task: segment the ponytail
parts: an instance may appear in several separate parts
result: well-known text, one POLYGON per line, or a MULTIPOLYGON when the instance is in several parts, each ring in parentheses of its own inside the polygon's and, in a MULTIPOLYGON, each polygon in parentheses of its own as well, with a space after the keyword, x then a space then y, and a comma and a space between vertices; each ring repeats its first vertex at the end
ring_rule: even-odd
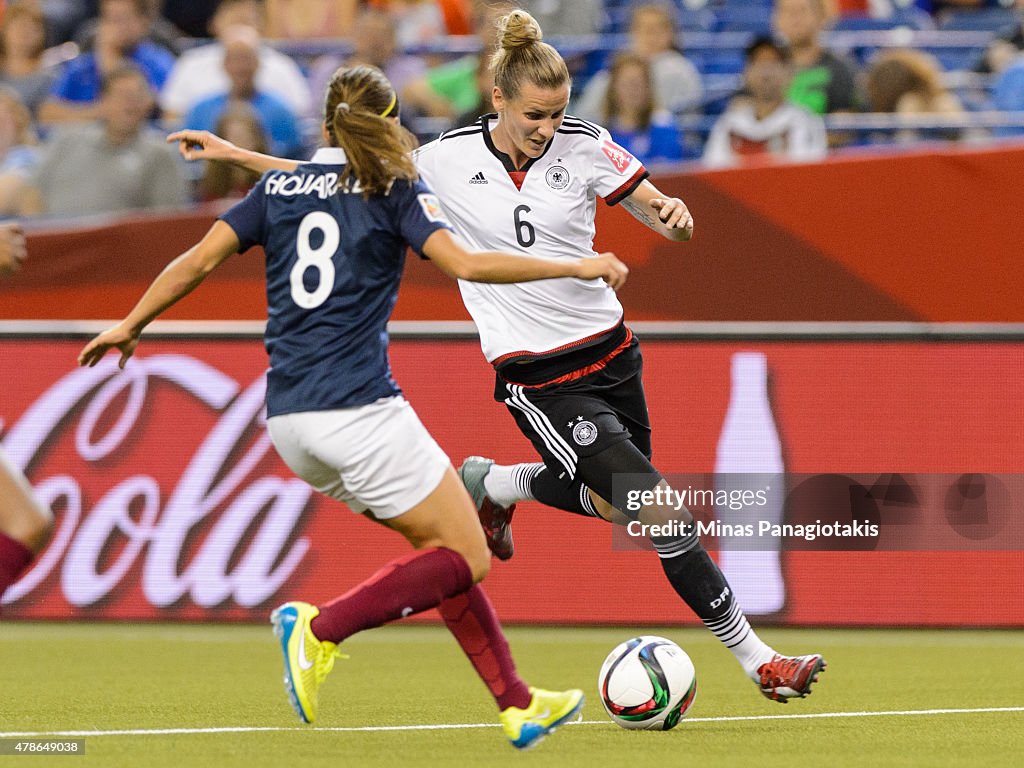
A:
POLYGON ((417 173, 409 152, 416 147, 415 137, 391 118, 398 115, 397 93, 380 70, 367 66, 337 69, 327 88, 324 119, 332 145, 341 147, 348 158, 341 182, 346 185, 354 176, 366 196, 385 193, 396 178, 415 180, 417 173))

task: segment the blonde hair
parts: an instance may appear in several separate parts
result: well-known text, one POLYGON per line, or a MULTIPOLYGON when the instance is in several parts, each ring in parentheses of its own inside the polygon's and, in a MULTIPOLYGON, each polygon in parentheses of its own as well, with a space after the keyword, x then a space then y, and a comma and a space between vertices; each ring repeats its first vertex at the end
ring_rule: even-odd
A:
POLYGON ((901 98, 908 93, 915 93, 928 101, 938 98, 946 92, 941 80, 941 66, 932 55, 912 49, 894 49, 878 55, 870 64, 866 77, 865 88, 870 106, 874 112, 895 112, 901 98))
POLYGON ((537 21, 526 11, 515 10, 502 17, 498 22, 498 41, 496 49, 491 58, 490 65, 494 73, 495 85, 500 88, 506 99, 516 98, 523 83, 530 83, 543 89, 555 89, 569 83, 570 79, 567 67, 563 58, 551 45, 542 42, 543 33, 537 21))
POLYGON ((387 118, 398 116, 397 94, 389 81, 379 69, 370 65, 339 68, 331 78, 326 91, 324 120, 332 146, 340 146, 348 157, 341 181, 344 185, 354 176, 361 186, 364 196, 385 193, 395 179, 416 180, 417 171, 409 153, 416 145, 415 137, 395 121, 387 118))
MULTIPOLYGON (((247 191, 259 180, 261 173, 238 167, 222 161, 209 161, 199 184, 199 189, 202 199, 209 200, 220 199, 241 191, 243 186, 247 191)), ((241 123, 251 134, 254 142, 242 148, 265 154, 269 152, 269 144, 264 126, 256 112, 248 103, 238 102, 225 109, 218 119, 215 128, 215 134, 224 137, 229 137, 231 123, 241 123)))
POLYGON ((618 115, 621 109, 616 86, 623 69, 631 66, 635 66, 642 70, 644 77, 648 84, 647 97, 639 112, 640 127, 644 129, 648 128, 656 108, 656 102, 650 64, 647 59, 637 54, 626 52, 617 54, 611 66, 603 106, 603 116, 606 123, 613 121, 618 115))
POLYGON ((42 32, 38 48, 33 55, 34 61, 39 61, 45 48, 45 38, 46 22, 43 13, 35 4, 27 2, 13 2, 8 4, 2 15, 2 23, 0 23, 0 59, 6 58, 7 53, 4 41, 7 31, 17 18, 26 18, 35 23, 42 32))

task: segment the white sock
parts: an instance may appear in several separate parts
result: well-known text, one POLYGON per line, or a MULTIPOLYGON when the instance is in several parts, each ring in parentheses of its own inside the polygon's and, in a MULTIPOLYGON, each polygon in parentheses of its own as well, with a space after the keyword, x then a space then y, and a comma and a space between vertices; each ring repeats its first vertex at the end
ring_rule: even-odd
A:
POLYGON ((493 464, 484 479, 484 485, 487 495, 498 505, 506 507, 518 502, 535 499, 530 488, 533 479, 544 467, 544 463, 525 463, 513 465, 503 465, 493 464))
POLYGON ((734 601, 731 609, 727 615, 717 620, 705 623, 708 628, 720 639, 733 654, 751 680, 759 681, 758 668, 772 659, 776 652, 761 640, 749 624, 738 603, 734 601))

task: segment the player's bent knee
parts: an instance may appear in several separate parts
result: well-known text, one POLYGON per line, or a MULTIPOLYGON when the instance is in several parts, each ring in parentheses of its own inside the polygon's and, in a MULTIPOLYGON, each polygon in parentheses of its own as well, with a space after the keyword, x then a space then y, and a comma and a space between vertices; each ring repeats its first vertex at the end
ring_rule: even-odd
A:
POLYGON ((469 553, 462 553, 470 569, 474 583, 480 583, 489 573, 491 565, 491 557, 490 552, 485 545, 481 548, 474 546, 469 553))

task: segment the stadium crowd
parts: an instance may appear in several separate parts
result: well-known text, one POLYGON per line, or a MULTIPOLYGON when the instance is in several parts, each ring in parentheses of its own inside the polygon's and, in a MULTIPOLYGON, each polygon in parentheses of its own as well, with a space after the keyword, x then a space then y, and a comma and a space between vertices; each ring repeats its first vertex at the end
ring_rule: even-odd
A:
POLYGON ((401 94, 402 121, 424 140, 490 112, 493 81, 485 56, 494 44, 494 18, 517 5, 531 12, 570 65, 575 83, 569 113, 606 126, 620 144, 647 164, 696 160, 717 168, 775 157, 791 161, 812 160, 851 146, 987 140, 1024 133, 1024 0, 837 0, 522 0, 516 4, 490 0, 0 0, 0 217, 65 216, 170 206, 243 194, 253 175, 212 164, 188 166, 162 138, 167 131, 182 127, 213 130, 242 147, 305 158, 316 147, 320 96, 330 75, 341 64, 362 63, 379 66, 401 94))

